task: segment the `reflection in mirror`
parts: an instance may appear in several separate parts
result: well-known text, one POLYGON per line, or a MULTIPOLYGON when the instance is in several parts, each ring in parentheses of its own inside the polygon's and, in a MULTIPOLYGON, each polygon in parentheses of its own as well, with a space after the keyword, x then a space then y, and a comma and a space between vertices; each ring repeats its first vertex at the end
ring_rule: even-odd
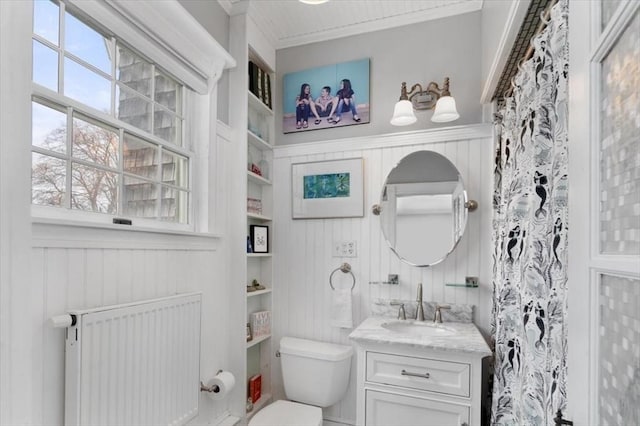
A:
POLYGON ((436 152, 426 151, 419 151, 410 154, 401 160, 389 174, 382 190, 380 220, 383 233, 391 248, 401 260, 415 266, 430 266, 444 260, 453 250, 463 234, 467 222, 466 192, 459 172, 449 160, 436 152))

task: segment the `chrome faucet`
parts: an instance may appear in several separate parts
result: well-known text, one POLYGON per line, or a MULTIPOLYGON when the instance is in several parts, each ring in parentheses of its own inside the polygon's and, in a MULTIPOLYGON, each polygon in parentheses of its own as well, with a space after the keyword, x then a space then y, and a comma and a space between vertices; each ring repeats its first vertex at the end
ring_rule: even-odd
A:
POLYGON ((449 309, 452 307, 449 305, 442 305, 436 304, 435 312, 434 317, 434 323, 442 323, 441 310, 444 309, 449 309))
POLYGON ((420 283, 418 284, 417 297, 417 302, 416 317, 415 319, 419 321, 424 321, 423 299, 422 284, 420 283))

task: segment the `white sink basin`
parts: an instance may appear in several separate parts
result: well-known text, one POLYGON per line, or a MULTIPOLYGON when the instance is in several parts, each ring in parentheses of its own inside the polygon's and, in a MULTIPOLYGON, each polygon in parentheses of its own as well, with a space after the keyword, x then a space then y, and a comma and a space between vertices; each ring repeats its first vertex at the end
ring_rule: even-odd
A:
POLYGON ((393 332, 414 337, 435 337, 452 336, 458 333, 456 330, 447 327, 440 324, 424 321, 396 320, 394 321, 389 321, 381 324, 381 327, 393 332))

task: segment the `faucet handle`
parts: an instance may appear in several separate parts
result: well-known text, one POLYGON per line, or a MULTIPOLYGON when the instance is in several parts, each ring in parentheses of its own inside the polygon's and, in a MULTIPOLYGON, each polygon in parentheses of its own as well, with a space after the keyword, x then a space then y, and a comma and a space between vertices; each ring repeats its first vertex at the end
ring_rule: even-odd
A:
POLYGON ((447 304, 442 305, 438 304, 436 304, 434 316, 434 323, 442 323, 441 310, 444 309, 451 309, 451 305, 447 304))
POLYGON ((390 305, 393 306, 399 306, 397 319, 398 318, 399 319, 406 320, 406 316, 405 305, 404 303, 396 302, 390 302, 390 305))

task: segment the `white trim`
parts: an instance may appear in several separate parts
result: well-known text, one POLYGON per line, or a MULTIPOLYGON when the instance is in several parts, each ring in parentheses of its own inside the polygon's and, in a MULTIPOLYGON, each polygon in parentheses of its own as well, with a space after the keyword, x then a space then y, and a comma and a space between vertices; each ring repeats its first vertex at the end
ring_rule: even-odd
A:
POLYGON ((280 158, 336 152, 360 151, 366 149, 385 148, 421 144, 428 144, 449 141, 480 139, 488 138, 493 136, 493 124, 474 124, 453 127, 421 130, 387 134, 357 137, 307 143, 279 146, 274 146, 274 158, 280 158), (347 139, 349 144, 344 144, 347 139))
POLYGON ((232 141, 232 128, 227 124, 219 120, 217 120, 216 126, 217 136, 228 142, 232 141))
POLYGON ((123 225, 103 224, 90 224, 83 222, 68 220, 34 219, 32 223, 33 247, 53 248, 88 248, 111 249, 153 249, 176 250, 216 250, 222 236, 218 234, 156 229, 123 225))
POLYGON ((484 84, 480 100, 483 105, 491 102, 496 88, 498 84, 503 70, 508 60, 513 45, 528 9, 530 1, 516 1, 511 4, 506 23, 495 54, 484 84))
POLYGON ((170 0, 151 2, 134 1, 120 2, 109 0, 102 2, 82 0, 67 0, 74 6, 142 52, 199 93, 204 94, 210 89, 210 83, 218 80, 222 69, 234 67, 236 63, 229 53, 175 0, 170 0))
MULTIPOLYGON (((604 30, 600 35, 595 42, 595 47, 591 57, 592 62, 600 62, 604 59, 627 28, 628 25, 634 17, 634 13, 640 6, 640 2, 635 1, 625 0, 618 8, 612 17, 604 30)), ((600 21, 597 26, 601 26, 600 21)))
POLYGON ((35 300, 43 294, 37 294, 31 282, 31 242, 29 213, 31 180, 31 163, 30 118, 31 104, 30 95, 32 62, 31 43, 33 7, 30 1, 0 1, 0 87, 0 300, 0 424, 24 425, 42 422, 40 401, 34 400, 35 386, 42 386, 37 374, 41 369, 37 365, 36 353, 40 347, 36 337, 41 331, 42 317, 33 306, 35 300))
POLYGON ((359 23, 344 27, 329 29, 325 31, 313 33, 296 35, 288 38, 278 39, 273 31, 272 24, 262 16, 257 16, 252 12, 254 8, 250 8, 250 14, 257 24, 265 34, 270 34, 269 38, 275 41, 274 45, 276 49, 281 49, 356 35, 371 32, 383 30, 416 23, 429 21, 481 10, 482 6, 482 0, 470 0, 444 6, 386 18, 373 21, 359 23))

